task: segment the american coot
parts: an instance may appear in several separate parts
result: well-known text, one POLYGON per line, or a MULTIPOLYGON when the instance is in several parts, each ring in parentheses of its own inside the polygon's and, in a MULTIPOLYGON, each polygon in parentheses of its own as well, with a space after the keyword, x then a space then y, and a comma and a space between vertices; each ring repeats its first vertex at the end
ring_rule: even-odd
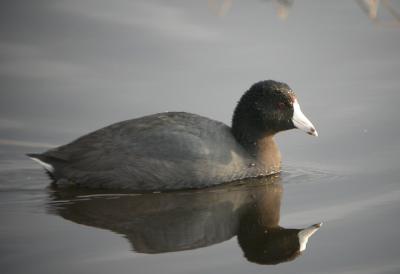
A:
POLYGON ((280 172, 281 155, 273 138, 277 132, 294 128, 302 129, 311 135, 317 136, 317 132, 312 124, 301 111, 296 96, 287 84, 269 80, 256 83, 241 97, 234 112, 231 127, 217 121, 197 115, 183 112, 169 112, 156 114, 116 123, 83 136, 68 144, 50 150, 42 154, 27 154, 44 167, 59 186, 75 186, 89 188, 125 189, 144 192, 196 188, 201 188, 250 177, 264 176, 280 172))

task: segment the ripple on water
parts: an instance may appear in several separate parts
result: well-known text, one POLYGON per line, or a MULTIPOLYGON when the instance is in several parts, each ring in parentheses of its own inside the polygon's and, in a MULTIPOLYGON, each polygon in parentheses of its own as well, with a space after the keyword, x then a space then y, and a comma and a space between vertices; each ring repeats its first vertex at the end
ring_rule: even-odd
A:
POLYGON ((318 183, 318 184, 342 179, 347 175, 334 170, 315 168, 315 167, 287 165, 283 167, 281 174, 282 182, 285 184, 311 184, 318 183))
POLYGON ((5 212, 10 213, 10 211, 20 210, 22 207, 29 208, 29 211, 42 211, 44 202, 47 198, 47 187, 49 183, 49 180, 41 169, 15 169, 13 170, 4 170, 0 171, 0 205, 5 212))
POLYGON ((29 191, 27 190, 33 191, 37 190, 38 191, 42 191, 44 187, 48 186, 49 180, 46 174, 40 169, 17 169, 13 170, 4 170, 0 171, 0 192, 15 191, 29 191))

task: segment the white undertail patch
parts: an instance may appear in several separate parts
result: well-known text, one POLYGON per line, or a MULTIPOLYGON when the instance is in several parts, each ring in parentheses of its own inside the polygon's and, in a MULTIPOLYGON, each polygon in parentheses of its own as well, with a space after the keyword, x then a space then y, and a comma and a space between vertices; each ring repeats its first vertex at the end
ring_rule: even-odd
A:
POLYGON ((42 166, 48 171, 52 173, 53 171, 54 173, 54 167, 50 164, 44 162, 38 159, 33 157, 28 157, 38 163, 42 166))

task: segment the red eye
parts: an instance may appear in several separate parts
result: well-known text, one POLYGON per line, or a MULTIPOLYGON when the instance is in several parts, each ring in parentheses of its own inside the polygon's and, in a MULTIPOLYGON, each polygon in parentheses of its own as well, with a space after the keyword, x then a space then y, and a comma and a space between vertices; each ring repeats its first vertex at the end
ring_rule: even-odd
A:
POLYGON ((280 108, 280 110, 284 109, 285 105, 283 102, 279 102, 277 106, 279 110, 280 108))

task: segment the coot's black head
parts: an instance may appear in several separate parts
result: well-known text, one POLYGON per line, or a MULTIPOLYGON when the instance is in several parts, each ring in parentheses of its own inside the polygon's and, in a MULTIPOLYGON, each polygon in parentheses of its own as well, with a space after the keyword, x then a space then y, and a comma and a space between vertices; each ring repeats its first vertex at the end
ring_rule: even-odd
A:
POLYGON ((296 128, 302 129, 311 135, 317 136, 317 132, 312 124, 301 111, 296 95, 293 91, 287 84, 269 80, 256 83, 242 96, 234 112, 232 123, 232 128, 235 136, 241 138, 240 135, 257 134, 274 134, 280 131, 296 128))
POLYGON ((319 223, 303 229, 288 229, 280 227, 275 227, 271 228, 260 226, 257 224, 253 224, 253 226, 246 224, 239 229, 238 237, 238 241, 243 251, 245 256, 249 261, 261 264, 277 264, 293 260, 305 251, 309 238, 321 227, 322 223, 319 223))

